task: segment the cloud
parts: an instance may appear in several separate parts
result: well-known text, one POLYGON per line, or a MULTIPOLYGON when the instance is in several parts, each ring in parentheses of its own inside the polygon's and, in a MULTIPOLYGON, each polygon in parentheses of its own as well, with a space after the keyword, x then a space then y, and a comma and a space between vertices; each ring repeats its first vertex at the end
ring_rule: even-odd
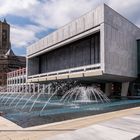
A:
POLYGON ((30 8, 35 6, 36 4, 37 6, 38 1, 36 0, 14 0, 14 2, 10 0, 0 0, 1 7, 0 10, 0 15, 3 16, 7 15, 8 14, 13 14, 17 15, 19 14, 21 16, 23 10, 25 14, 26 9, 28 11, 30 8))
POLYGON ((125 1, 119 0, 110 0, 106 3, 125 17, 129 19, 129 20, 133 22, 137 25, 139 26, 140 24, 139 16, 140 8, 139 9, 140 5, 140 1, 138 0, 129 0, 125 1))
POLYGON ((93 1, 93 0, 59 0, 50 0, 52 1, 47 1, 44 3, 40 3, 42 4, 38 5, 38 10, 40 6, 41 8, 42 9, 38 11, 40 12, 32 17, 32 21, 34 21, 36 23, 45 27, 53 28, 57 28, 64 25, 65 24, 69 22, 75 18, 76 18, 90 10, 96 7, 99 3, 97 0, 93 1))
POLYGON ((63 0, 43 0, 45 1, 33 0, 28 1, 22 0, 14 0, 14 2, 10 0, 0 0, 1 5, 0 14, 2 16, 10 15, 14 16, 13 15, 17 17, 16 21, 18 22, 18 17, 24 17, 30 19, 30 21, 34 24, 28 24, 24 26, 22 25, 12 25, 11 28, 11 41, 13 46, 14 44, 14 47, 23 47, 27 46, 38 39, 37 37, 37 33, 45 30, 47 32, 51 27, 51 29, 55 29, 60 27, 69 22, 75 18, 97 6, 98 3, 92 0, 67 0, 69 1, 63 0))
POLYGON ((28 1, 22 0, 14 0, 14 4, 11 0, 4 0, 6 1, 0 0, 1 4, 2 2, 1 6, 0 15, 4 16, 8 14, 14 15, 22 17, 27 17, 36 24, 49 28, 57 28, 63 25, 84 13, 94 8, 101 3, 100 1, 96 0, 95 1, 91 0, 43 0, 45 1, 33 0, 28 1))
POLYGON ((16 26, 12 25, 11 28, 11 39, 12 45, 16 46, 17 47, 23 47, 27 45, 28 44, 32 43, 32 42, 37 40, 36 36, 35 38, 36 29, 33 29, 35 28, 31 26, 30 28, 30 26, 24 27, 16 26))
MULTIPOLYGON (((15 24, 11 26, 11 41, 14 46, 19 47, 23 47, 27 46, 38 39, 38 38, 37 34, 42 32, 43 31, 49 31, 50 27, 52 29, 56 29, 62 26, 78 17, 94 8, 100 4, 104 2, 110 6, 124 16, 129 19, 133 22, 138 25, 140 25, 139 15, 139 11, 140 1, 138 0, 129 0, 125 1, 119 0, 14 0, 14 2, 11 0, 0 0, 1 5, 0 12, 0 16, 13 15, 17 17, 23 17, 28 19, 32 22, 30 24, 26 23, 26 25, 15 25, 15 24)), ((18 23, 18 19, 14 19, 17 20, 18 23)))
POLYGON ((42 29, 44 28, 33 25, 20 26, 11 25, 11 40, 12 48, 13 48, 15 53, 19 55, 19 54, 21 55, 25 55, 26 52, 25 47, 26 47, 31 44, 39 39, 36 37, 36 33, 38 33, 41 29, 44 30, 42 29))

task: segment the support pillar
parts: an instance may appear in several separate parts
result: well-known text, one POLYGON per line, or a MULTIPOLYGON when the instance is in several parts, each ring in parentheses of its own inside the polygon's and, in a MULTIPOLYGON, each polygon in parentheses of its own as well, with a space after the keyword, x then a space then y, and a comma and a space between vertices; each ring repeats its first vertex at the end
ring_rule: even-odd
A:
POLYGON ((43 84, 43 94, 45 94, 45 84, 43 84))
POLYGON ((105 94, 108 96, 110 96, 112 91, 112 83, 106 83, 105 86, 105 94))
POLYGON ((27 82, 25 85, 25 91, 27 94, 28 90, 27 92, 28 86, 27 82))
POLYGON ((38 84, 38 94, 40 91, 40 84, 38 84))
POLYGON ((31 93, 31 83, 29 83, 29 93, 31 93))
POLYGON ((126 97, 128 93, 129 83, 130 82, 126 82, 122 83, 121 95, 122 97, 126 97))

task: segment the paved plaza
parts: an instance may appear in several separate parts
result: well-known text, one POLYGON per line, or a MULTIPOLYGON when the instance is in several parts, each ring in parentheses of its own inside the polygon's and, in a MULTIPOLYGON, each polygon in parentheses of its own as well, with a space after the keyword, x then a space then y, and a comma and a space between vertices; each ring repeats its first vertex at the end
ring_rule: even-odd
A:
POLYGON ((60 122, 49 124, 32 127, 27 128, 23 128, 7 120, 2 117, 0 117, 0 140, 64 140, 86 140, 84 139, 91 140, 129 140, 133 139, 138 140, 138 136, 140 135, 140 107, 136 107, 136 108, 127 109, 96 115, 81 118, 60 122))

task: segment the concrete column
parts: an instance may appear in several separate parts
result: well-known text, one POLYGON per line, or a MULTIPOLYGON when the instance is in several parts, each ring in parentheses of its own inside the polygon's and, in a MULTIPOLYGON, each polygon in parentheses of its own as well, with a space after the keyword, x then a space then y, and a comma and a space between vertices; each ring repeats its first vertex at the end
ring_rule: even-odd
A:
POLYGON ((106 83, 105 86, 105 94, 108 96, 110 96, 112 91, 112 83, 106 83))
POLYGON ((29 83, 29 93, 31 93, 31 83, 29 83))
POLYGON ((45 84, 43 84, 43 95, 45 92, 45 84))
POLYGON ((25 82, 24 87, 24 93, 27 93, 27 87, 25 86, 27 86, 25 82))
POLYGON ((129 82, 126 82, 122 83, 121 95, 122 97, 126 97, 128 92, 129 84, 129 82))
POLYGON ((38 94, 40 91, 40 84, 38 84, 38 94))
POLYGON ((35 84, 35 83, 33 83, 33 93, 35 93, 35 87, 36 89, 35 84))
POLYGON ((21 76, 19 74, 19 92, 21 92, 21 76))

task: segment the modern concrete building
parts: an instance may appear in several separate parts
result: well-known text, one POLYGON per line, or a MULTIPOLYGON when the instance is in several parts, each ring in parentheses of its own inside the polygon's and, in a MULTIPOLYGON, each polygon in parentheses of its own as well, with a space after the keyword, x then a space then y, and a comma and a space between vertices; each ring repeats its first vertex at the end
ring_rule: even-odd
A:
POLYGON ((30 46, 27 49, 27 64, 28 74, 27 76, 28 82, 45 82, 53 80, 68 79, 73 78, 82 80, 86 80, 99 83, 103 83, 105 87, 104 91, 109 95, 116 87, 120 90, 122 96, 126 96, 128 92, 129 83, 133 81, 138 77, 138 73, 137 68, 138 68, 137 59, 137 40, 140 39, 140 28, 139 28, 115 11, 106 5, 104 4, 75 20, 64 26, 30 46))

